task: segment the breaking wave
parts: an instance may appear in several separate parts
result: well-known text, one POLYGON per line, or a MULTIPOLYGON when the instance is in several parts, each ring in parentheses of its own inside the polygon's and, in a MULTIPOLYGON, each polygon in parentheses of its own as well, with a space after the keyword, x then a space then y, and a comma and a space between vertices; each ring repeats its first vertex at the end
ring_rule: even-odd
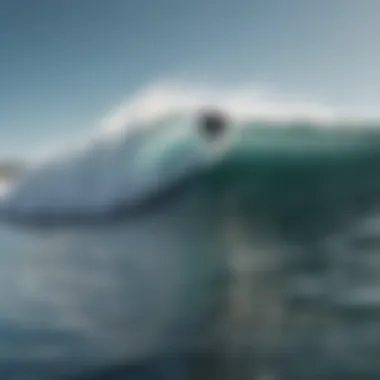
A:
MULTIPOLYGON (((20 350, 9 351, 19 361, 21 353, 31 355, 38 347, 46 348, 45 338, 35 326, 46 325, 59 350, 53 365, 69 362, 65 367, 82 367, 88 353, 105 365, 126 354, 129 363, 159 349, 161 323, 169 318, 182 317, 171 297, 177 297, 177 284, 183 284, 177 261, 171 256, 173 235, 182 249, 183 241, 179 239, 177 220, 169 216, 166 223, 156 218, 148 225, 135 223, 127 229, 97 229, 50 237, 45 246, 31 245, 26 232, 3 230, 1 235, 2 247, 9 253, 2 255, 0 297, 1 315, 13 320, 11 325, 27 337, 16 343, 8 324, 0 332, 20 350), (73 334, 90 346, 83 346, 71 338, 73 334), (161 310, 159 316, 153 312, 152 305, 161 310), (157 255, 157 247, 161 247, 162 255, 157 255)), ((230 378, 241 378, 245 374, 260 373, 260 378, 280 375, 301 379, 319 378, 322 372, 335 379, 335 372, 350 378, 364 378, 351 374, 355 369, 378 374, 379 340, 377 336, 378 328, 379 283, 378 236, 378 212, 371 220, 352 217, 358 228, 345 228, 333 246, 325 246, 325 232, 318 242, 309 240, 297 246, 281 241, 277 243, 273 231, 261 241, 248 240, 251 230, 231 243, 231 267, 237 284, 229 308, 237 313, 232 314, 231 331, 225 339, 228 343, 226 358, 217 364, 230 368, 230 378), (356 313, 355 319, 348 314, 351 309, 356 313)), ((340 122, 343 127, 351 124, 361 126, 370 119, 367 112, 350 112, 313 101, 300 101, 247 86, 228 89, 216 89, 172 83, 159 84, 148 87, 116 108, 102 120, 100 128, 84 142, 85 147, 110 139, 109 149, 94 148, 91 155, 82 157, 81 165, 65 168, 61 177, 47 175, 53 199, 45 195, 46 181, 41 181, 41 188, 27 189, 26 195, 36 193, 43 204, 55 203, 54 197, 61 191, 72 192, 68 178, 86 178, 83 174, 102 173, 100 184, 113 186, 92 187, 75 200, 80 204, 100 199, 101 207, 127 193, 132 200, 145 187, 152 187, 148 181, 157 170, 151 165, 144 166, 145 173, 132 171, 121 182, 118 173, 126 174, 126 163, 133 164, 132 157, 137 145, 130 138, 127 143, 121 136, 131 134, 136 137, 141 128, 160 128, 172 115, 193 113, 206 107, 218 108, 240 123, 248 121, 268 124, 272 121, 288 127, 301 119, 316 127, 327 126, 340 122), (136 174, 145 181, 138 183, 136 174)), ((380 188, 374 168, 369 167, 367 171, 347 170, 347 176, 329 176, 330 182, 321 181, 310 199, 300 192, 281 201, 291 200, 291 211, 297 222, 297 231, 303 228, 305 219, 313 228, 315 219, 322 228, 327 224, 326 217, 352 214, 351 205, 360 199, 368 200, 370 193, 380 188), (303 208, 304 200, 312 199, 316 209, 303 208), (320 209, 324 214, 323 222, 311 216, 313 210, 318 217, 320 209), (368 183, 360 181, 360 174, 367 175, 368 183)), ((278 218, 278 208, 272 213, 265 207, 268 230, 278 218)), ((206 295, 219 290, 199 288, 201 294, 206 295)), ((23 373, 28 369, 19 365, 11 371, 23 373)), ((9 355, 8 342, 3 336, 5 354, 9 355)), ((202 268, 198 261, 191 268, 202 268)), ((149 143, 144 153, 154 146, 149 143)))
POLYGON ((343 125, 370 123, 379 120, 377 111, 363 108, 353 109, 338 107, 316 100, 309 96, 297 96, 263 89, 258 86, 247 84, 227 87, 190 84, 180 81, 160 81, 144 87, 124 100, 101 119, 91 135, 85 135, 80 138, 70 138, 63 144, 49 142, 49 147, 44 145, 37 149, 30 161, 39 164, 54 157, 65 155, 69 152, 80 150, 101 140, 112 138, 119 138, 120 134, 125 134, 144 127, 161 127, 163 121, 175 115, 184 115, 193 114, 204 108, 211 108, 220 110, 232 118, 238 123, 245 122, 283 123, 289 125, 298 120, 304 121, 317 126, 327 126, 339 122, 343 125))

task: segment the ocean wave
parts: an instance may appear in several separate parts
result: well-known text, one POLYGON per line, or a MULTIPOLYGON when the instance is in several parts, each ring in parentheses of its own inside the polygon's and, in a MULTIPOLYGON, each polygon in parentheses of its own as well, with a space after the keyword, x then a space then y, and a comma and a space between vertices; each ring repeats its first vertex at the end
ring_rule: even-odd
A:
POLYGON ((248 84, 229 86, 210 86, 203 84, 191 84, 178 80, 157 81, 145 86, 122 101, 95 124, 92 132, 73 137, 68 136, 63 143, 58 141, 54 142, 43 143, 34 150, 34 154, 29 158, 32 166, 38 166, 50 160, 81 152, 96 144, 101 144, 106 140, 120 139, 120 135, 136 134, 136 130, 142 130, 162 127, 167 121, 180 116, 187 117, 205 109, 216 109, 221 111, 237 124, 243 123, 253 123, 264 124, 269 126, 274 123, 286 126, 291 126, 300 122, 316 127, 330 127, 338 124, 341 127, 363 126, 365 124, 377 124, 380 120, 378 111, 364 108, 350 108, 338 107, 327 102, 321 102, 309 96, 298 96, 291 94, 268 90, 256 85, 248 84))
POLYGON ((376 111, 361 107, 357 108, 339 107, 323 102, 318 101, 308 96, 297 96, 263 89, 257 86, 248 84, 224 87, 201 85, 191 85, 178 81, 157 82, 142 88, 139 92, 128 98, 106 115, 101 122, 101 131, 107 133, 118 133, 133 129, 135 125, 142 125, 151 124, 173 115, 182 114, 193 114, 208 108, 217 109, 222 111, 237 122, 264 122, 289 123, 297 121, 307 121, 315 125, 372 123, 380 120, 376 111))
POLYGON ((147 86, 132 97, 127 99, 109 113, 101 122, 102 130, 108 133, 124 131, 129 129, 134 125, 139 124, 154 123, 159 120, 178 114, 193 114, 205 108, 215 108, 221 110, 238 122, 262 120, 289 121, 299 119, 305 119, 317 121, 330 121, 335 119, 339 116, 337 110, 332 107, 310 100, 298 100, 260 90, 254 86, 239 86, 223 89, 204 86, 189 85, 176 82, 160 83, 147 86))
MULTIPOLYGON (((81 209, 90 210, 108 210, 116 205, 138 203, 168 187, 190 177, 192 173, 196 173, 211 160, 218 159, 218 150, 201 138, 197 125, 198 112, 205 109, 216 109, 224 113, 230 122, 231 130, 249 125, 249 132, 256 132, 250 149, 270 151, 272 155, 280 149, 289 153, 295 151, 303 154, 311 150, 336 149, 346 146, 355 149, 363 140, 340 135, 310 136, 297 132, 307 129, 313 130, 323 127, 355 128, 359 135, 365 135, 364 126, 370 122, 362 118, 344 116, 332 107, 309 101, 302 102, 263 92, 248 86, 222 90, 214 90, 175 84, 158 84, 147 88, 122 104, 102 120, 101 126, 86 141, 38 163, 11 195, 11 203, 17 204, 17 210, 26 209, 33 213, 52 209, 60 215, 68 210, 81 209), (259 134, 269 126, 275 126, 276 136, 270 136, 259 134), (291 128, 292 133, 280 133, 279 128, 288 132, 291 128)), ((363 142, 372 141, 372 135, 363 142)))

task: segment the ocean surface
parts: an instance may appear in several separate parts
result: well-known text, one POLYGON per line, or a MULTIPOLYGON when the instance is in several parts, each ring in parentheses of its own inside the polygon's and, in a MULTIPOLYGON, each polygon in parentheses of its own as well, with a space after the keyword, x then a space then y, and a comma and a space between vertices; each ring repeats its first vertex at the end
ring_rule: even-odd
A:
POLYGON ((32 227, 2 221, 0 229, 0 380, 27 379, 194 379, 209 378, 231 380, 260 379, 302 380, 321 379, 380 379, 380 197, 380 133, 375 125, 368 126, 356 123, 330 125, 317 122, 239 122, 239 150, 230 162, 212 175, 211 199, 190 185, 156 201, 136 216, 116 222, 109 217, 105 223, 76 222, 75 214, 70 220, 64 214, 84 205, 95 220, 124 205, 143 205, 152 192, 165 189, 198 169, 203 162, 213 165, 226 151, 226 144, 208 149, 206 154, 190 128, 188 133, 178 132, 178 118, 159 119, 161 126, 143 129, 99 143, 66 161, 59 161, 32 173, 14 194, 4 210, 17 221, 30 217, 32 227), (217 228, 212 227, 215 220, 208 208, 210 199, 219 211, 217 228), (43 227, 32 222, 47 214, 43 227), (62 216, 65 226, 56 223, 62 216))

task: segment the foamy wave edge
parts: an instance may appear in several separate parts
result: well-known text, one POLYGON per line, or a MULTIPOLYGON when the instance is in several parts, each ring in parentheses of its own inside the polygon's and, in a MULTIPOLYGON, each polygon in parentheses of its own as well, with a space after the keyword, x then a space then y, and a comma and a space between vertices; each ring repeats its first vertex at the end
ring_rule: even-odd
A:
POLYGON ((160 82, 144 88, 132 97, 127 99, 109 113, 101 122, 101 132, 107 134, 123 132, 137 125, 152 124, 164 118, 179 114, 186 115, 195 113, 206 108, 217 109, 225 113, 238 123, 245 122, 289 123, 295 121, 305 121, 317 125, 370 123, 380 121, 379 117, 375 116, 374 111, 366 109, 345 109, 328 105, 302 97, 283 95, 277 92, 267 91, 253 85, 232 86, 227 88, 210 87, 203 85, 189 85, 182 82, 160 82))
POLYGON ((146 86, 136 93, 124 100, 101 119, 93 134, 75 141, 70 140, 70 145, 55 147, 54 151, 43 149, 31 159, 32 166, 67 155, 67 153, 81 151, 99 141, 112 139, 144 127, 154 128, 162 125, 161 121, 171 117, 181 115, 185 117, 193 115, 204 109, 216 109, 224 113, 237 123, 263 123, 267 125, 276 124, 290 125, 294 122, 305 122, 316 127, 330 127, 338 124, 342 126, 361 127, 366 124, 380 124, 380 119, 377 115, 377 110, 359 109, 345 109, 328 105, 305 97, 279 93, 275 91, 268 91, 258 86, 248 84, 232 86, 210 86, 203 84, 190 84, 176 80, 164 80, 146 86))

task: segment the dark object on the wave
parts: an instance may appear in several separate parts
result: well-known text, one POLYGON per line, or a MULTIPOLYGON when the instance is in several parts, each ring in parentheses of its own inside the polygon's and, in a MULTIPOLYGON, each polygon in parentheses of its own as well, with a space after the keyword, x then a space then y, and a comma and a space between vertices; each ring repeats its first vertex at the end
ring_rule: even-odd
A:
POLYGON ((221 113, 217 111, 204 111, 200 117, 200 125, 201 131, 205 138, 213 140, 223 136, 226 131, 227 127, 227 120, 225 116, 221 113))

